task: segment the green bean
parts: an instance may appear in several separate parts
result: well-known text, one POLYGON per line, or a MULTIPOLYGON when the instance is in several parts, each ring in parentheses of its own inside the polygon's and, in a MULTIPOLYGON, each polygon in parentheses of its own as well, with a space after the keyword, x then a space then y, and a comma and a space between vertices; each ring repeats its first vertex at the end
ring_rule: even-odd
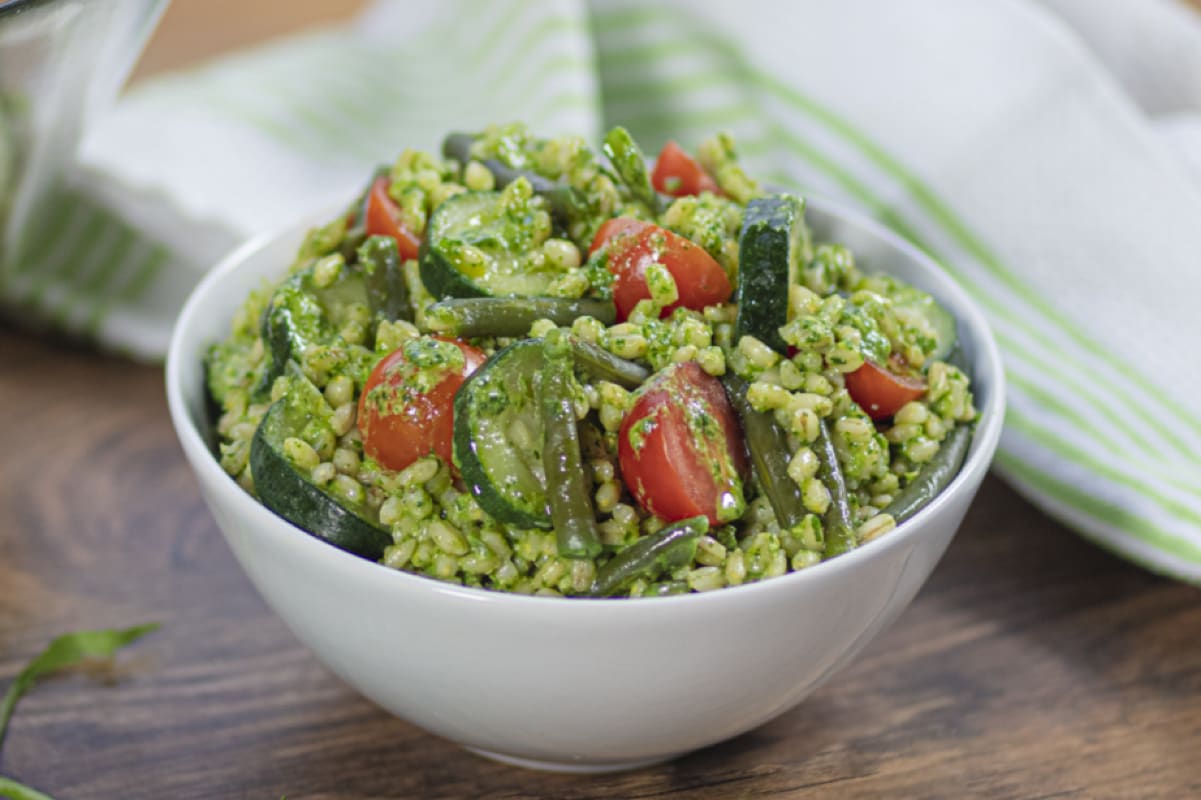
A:
POLYGON ((557 325, 566 326, 581 316, 592 316, 606 326, 616 323, 616 311, 612 302, 599 300, 544 297, 477 297, 445 299, 430 306, 426 312, 427 320, 441 331, 466 338, 485 336, 494 337, 510 337, 525 336, 534 322, 540 319, 549 319, 557 325))
POLYGON ((782 529, 791 529, 802 521, 806 514, 800 487, 788 474, 789 452, 787 433, 776 423, 773 413, 756 411, 747 398, 748 384, 736 375, 728 372, 721 379, 727 394, 738 416, 749 452, 755 476, 769 502, 782 529))
POLYGON ((943 361, 959 369, 965 374, 969 374, 969 366, 967 362, 967 358, 959 342, 958 341, 943 361))
POLYGON ((826 537, 824 557, 829 558, 848 552, 856 547, 855 527, 852 519, 847 488, 838 462, 837 454, 826 422, 823 418, 820 422, 820 433, 814 447, 819 463, 818 475, 830 492, 831 502, 823 521, 826 537))
POLYGON ((912 516, 937 496, 957 475, 969 449, 973 433, 971 425, 964 424, 954 428, 943 442, 939 450, 916 477, 903 489, 883 511, 892 515, 898 524, 912 516))
POLYGON ((455 132, 447 135, 444 139, 442 145, 442 152, 444 157, 458 161, 464 168, 468 162, 472 160, 471 149, 477 137, 469 133, 455 132))
POLYGON ((660 597, 677 595, 690 593, 691 589, 686 581, 675 580, 652 585, 649 591, 641 596, 651 596, 660 597))
POLYGON ((367 210, 372 187, 378 178, 387 176, 389 172, 389 167, 381 165, 374 172, 356 199, 347 210, 346 215, 350 221, 349 226, 344 235, 340 251, 348 263, 352 263, 360 247, 367 238, 366 227, 367 210))
POLYGON ((698 516, 667 525, 658 532, 641 538, 616 554, 599 569, 590 592, 591 596, 602 597, 611 596, 639 577, 651 577, 665 570, 691 563, 699 538, 708 532, 709 526, 706 516, 698 516))
POLYGON ((413 311, 406 282, 403 275, 396 241, 388 236, 371 236, 357 248, 357 263, 364 277, 369 307, 372 314, 387 320, 413 320, 413 311))
POLYGON ((601 347, 575 337, 571 337, 571 343, 577 366, 596 379, 608 381, 630 389, 640 386, 648 379, 650 374, 647 369, 631 361, 618 357, 601 347))
POLYGON ((595 558, 602 550, 591 496, 590 483, 582 461, 572 388, 574 378, 572 351, 566 333, 554 328, 544 340, 540 388, 542 418, 544 433, 543 461, 547 483, 547 492, 552 523, 556 533, 559 556, 569 558, 595 558))
POLYGON ((653 187, 647 170, 646 159, 635 141, 624 127, 618 126, 610 130, 605 137, 602 148, 621 180, 629 189, 634 198, 646 204, 648 208, 656 213, 660 212, 660 199, 653 187))
MULTIPOLYGON (((557 216, 570 220, 579 219, 588 212, 584 198, 575 188, 565 183, 553 181, 531 170, 513 168, 495 158, 476 159, 492 173, 496 188, 500 188, 523 176, 530 184, 535 193, 545 198, 552 212, 557 216)), ((444 139, 442 147, 443 155, 448 158, 454 158, 464 165, 473 160, 471 149, 476 137, 465 133, 451 133, 444 139)))

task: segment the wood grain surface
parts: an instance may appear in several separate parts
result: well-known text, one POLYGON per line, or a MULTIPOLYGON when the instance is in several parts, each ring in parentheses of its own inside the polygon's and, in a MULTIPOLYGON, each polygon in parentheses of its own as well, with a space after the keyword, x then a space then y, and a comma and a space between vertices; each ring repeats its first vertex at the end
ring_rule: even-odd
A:
MULTIPOLYGON (((202 502, 167 419, 161 372, 0 327, 0 683, 3 687, 53 635, 73 629, 162 621, 163 629, 118 658, 116 664, 47 680, 21 704, 6 742, 0 770, 65 800, 177 800, 227 798, 748 798, 978 798, 1201 798, 1201 591, 1157 578, 1095 548, 1041 514, 993 477, 988 480, 949 552, 911 608, 849 667, 802 705, 753 733, 666 764, 613 776, 569 777, 524 771, 483 760, 380 711, 323 669, 264 605, 234 562, 202 502)), ((244 5, 248 17, 295 9, 287 20, 245 22, 253 32, 219 37, 212 13, 232 2, 176 1, 154 46, 166 53, 154 66, 170 66, 305 20, 346 13, 311 3, 262 0, 244 5)))
POLYGON ((317 664, 262 602, 238 569, 199 496, 167 419, 160 371, 0 329, 0 433, 6 449, 0 470, 0 682, 6 683, 51 636, 67 630, 160 620, 164 628, 117 660, 117 668, 50 679, 25 700, 14 721, 0 769, 66 799, 161 798, 593 797, 1201 797, 1201 591, 1162 580, 1103 553, 1046 518, 990 477, 946 557, 908 612, 845 671, 796 709, 755 732, 665 765, 625 774, 584 778, 538 774, 491 763, 393 718, 361 698, 317 664))

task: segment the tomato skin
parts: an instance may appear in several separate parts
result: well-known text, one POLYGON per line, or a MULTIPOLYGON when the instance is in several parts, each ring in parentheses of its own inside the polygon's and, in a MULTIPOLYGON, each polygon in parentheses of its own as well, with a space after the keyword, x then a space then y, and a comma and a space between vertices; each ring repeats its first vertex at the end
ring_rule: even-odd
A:
POLYGON ((420 239, 412 234, 400 219, 398 206, 388 194, 389 180, 381 176, 374 181, 369 192, 366 213, 366 232, 367 236, 380 235, 390 236, 397 242, 399 254, 402 260, 416 259, 419 253, 420 239))
POLYGON ((636 234, 652 223, 625 216, 612 218, 603 223, 597 232, 590 246, 589 255, 595 252, 615 238, 636 234))
POLYGON ((745 507, 742 482, 747 473, 748 463, 740 427, 719 381, 703 371, 694 361, 670 365, 651 379, 639 391, 618 432, 618 456, 623 479, 640 506, 668 522, 704 515, 714 527, 739 515, 745 507), (705 431, 695 430, 696 424, 704 424, 705 431), (719 513, 724 505, 728 513, 719 513))
POLYGON ((486 360, 486 355, 478 349, 458 340, 433 337, 457 345, 464 355, 465 364, 461 374, 448 373, 438 384, 424 392, 405 381, 410 365, 402 347, 382 359, 371 372, 359 399, 357 424, 363 440, 364 452, 390 470, 400 470, 432 452, 453 468, 452 452, 454 395, 467 377, 486 360))
POLYGON ((617 218, 606 223, 598 233, 597 239, 608 232, 609 236, 604 245, 608 251, 608 268, 614 275, 613 298, 620 320, 626 320, 638 301, 652 297, 646 279, 646 269, 651 263, 661 262, 676 281, 678 300, 662 310, 661 317, 669 316, 675 308, 684 307, 699 311, 707 306, 727 301, 733 289, 725 270, 702 247, 679 235, 653 224, 625 218, 617 218))
POLYGON ((852 399, 874 420, 884 420, 892 417, 907 403, 923 396, 927 388, 925 382, 920 379, 894 373, 870 361, 865 361, 863 365, 854 371, 845 375, 845 385, 852 399))
POLYGON ((653 186, 658 192, 676 197, 697 195, 704 191, 722 194, 715 180, 690 156, 674 141, 668 141, 657 158, 651 178, 653 186))

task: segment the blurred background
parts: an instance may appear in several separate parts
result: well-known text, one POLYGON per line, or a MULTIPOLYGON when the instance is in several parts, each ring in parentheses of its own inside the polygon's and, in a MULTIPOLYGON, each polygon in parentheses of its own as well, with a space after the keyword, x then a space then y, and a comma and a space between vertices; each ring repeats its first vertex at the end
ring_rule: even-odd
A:
POLYGON ((183 67, 210 56, 260 42, 265 39, 327 23, 347 19, 367 5, 367 0, 205 0, 172 0, 134 72, 131 81, 168 69, 183 67))
MULTIPOLYGON (((15 300, 0 330, 0 602, 0 678, 7 679, 51 637, 66 630, 161 619, 164 634, 108 691, 89 679, 59 682, 24 704, 0 766, 65 797, 471 796, 477 782, 509 797, 706 796, 961 796, 1190 797, 1201 793, 1196 756, 1201 743, 1201 604, 1195 587, 1162 576, 1201 582, 1197 396, 1201 396, 1197 318, 1184 285, 1196 279, 1201 195, 1171 147, 1188 143, 1188 100, 1201 111, 1201 51, 1182 36, 1201 0, 1045 0, 1044 6, 1071 18, 1089 43, 1019 0, 978 3, 760 3, 772 46, 743 63, 716 49, 669 39, 697 21, 682 0, 677 24, 628 25, 630 37, 664 36, 661 95, 610 35, 604 72, 618 92, 597 91, 604 123, 639 118, 652 153, 668 131, 694 138, 734 121, 756 170, 863 207, 936 249, 988 311, 1012 371, 1008 433, 997 465, 956 541, 911 610, 836 681, 767 729, 657 770, 574 783, 493 766, 390 717, 330 677, 264 606, 225 548, 185 466, 165 410, 159 359, 175 313, 195 278, 234 244, 280 221, 361 183, 365 166, 412 143, 389 135, 340 162, 334 147, 312 147, 313 115, 281 130, 296 151, 274 162, 269 147, 252 154, 270 181, 245 180, 225 192, 221 148, 202 149, 206 126, 255 144, 244 119, 206 119, 204 105, 287 77, 287 54, 190 69, 291 34, 323 31, 372 7, 405 15, 456 5, 405 0, 172 0, 142 55, 78 186, 53 209, 45 257, 0 284, 15 300), (703 76, 734 75, 771 57, 811 59, 791 74, 809 97, 763 79, 742 97, 759 116, 721 113, 721 92, 680 99, 703 82, 678 71, 700 62, 703 76), (875 51, 854 33, 829 38, 815 54, 794 46, 810 29, 769 24, 801 7, 872 9, 875 51), (869 63, 872 53, 896 53, 905 15, 918 5, 937 18, 906 32, 925 43, 910 50, 929 72, 869 63), (88 340, 83 346, 13 327, 16 314, 36 307, 88 340), (828 86, 823 67, 836 79, 853 71, 905 83, 906 92, 869 92, 869 80, 828 86), (88 198, 119 206, 132 222, 114 221, 88 198), (160 176, 172 193, 140 192, 160 176), (166 130, 197 149, 166 147, 166 130), (1159 311, 1174 301, 1188 307, 1171 319, 1159 311)), ((731 31, 749 3, 693 3, 711 10, 708 33, 731 31)), ((370 142, 352 122, 322 130, 323 141, 370 142)), ((429 69, 414 73, 436 84, 444 75, 429 69)))

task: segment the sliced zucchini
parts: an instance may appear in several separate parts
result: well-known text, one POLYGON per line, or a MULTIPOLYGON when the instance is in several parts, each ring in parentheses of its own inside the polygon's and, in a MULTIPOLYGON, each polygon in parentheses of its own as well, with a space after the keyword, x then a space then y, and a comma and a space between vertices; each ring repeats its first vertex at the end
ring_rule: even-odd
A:
POLYGON ((313 268, 310 267, 291 276, 276 288, 263 316, 262 327, 262 338, 270 357, 270 365, 264 374, 260 390, 267 391, 276 378, 282 375, 286 364, 293 359, 298 360, 308 346, 327 335, 323 307, 311 290, 313 268))
POLYGON ((530 221, 513 219, 500 191, 464 192, 450 197, 437 207, 431 216, 419 257, 421 278, 427 290, 436 298, 495 296, 538 296, 547 294, 551 283, 559 276, 553 271, 542 272, 531 270, 525 256, 529 233, 523 229, 530 221))
POLYGON ((544 434, 536 385, 543 362, 541 339, 524 339, 503 348, 470 376, 459 389, 455 397, 453 446, 454 462, 482 509, 499 521, 522 528, 551 529, 542 452, 544 434))
POLYGON ((401 269, 395 241, 386 236, 372 236, 358 248, 355 264, 342 264, 333 280, 317 286, 316 272, 323 267, 319 261, 291 275, 275 289, 262 320, 262 337, 271 360, 258 387, 259 394, 268 391, 290 361, 300 361, 306 349, 312 344, 331 344, 340 340, 341 332, 349 320, 361 318, 364 307, 375 319, 412 319, 412 309, 401 269))
POLYGON ((289 377, 292 383, 287 394, 270 407, 251 441, 250 466, 256 492, 265 506, 307 532, 340 548, 377 561, 393 538, 369 519, 370 511, 361 504, 352 504, 311 482, 305 474, 294 466, 287 454, 287 441, 292 438, 308 441, 328 427, 328 407, 320 393, 293 365, 289 377))
POLYGON ((892 295, 894 312, 902 325, 916 329, 919 337, 932 341, 932 348, 929 352, 928 361, 948 359, 957 342, 956 320, 953 315, 930 295, 914 287, 908 287, 892 295))
POLYGON ((787 323, 789 287, 797 282, 798 269, 808 260, 811 247, 809 235, 804 219, 804 203, 794 195, 781 194, 752 199, 747 205, 739 242, 738 312, 735 325, 735 341, 746 335, 752 336, 783 354, 788 348, 778 330, 787 323))

